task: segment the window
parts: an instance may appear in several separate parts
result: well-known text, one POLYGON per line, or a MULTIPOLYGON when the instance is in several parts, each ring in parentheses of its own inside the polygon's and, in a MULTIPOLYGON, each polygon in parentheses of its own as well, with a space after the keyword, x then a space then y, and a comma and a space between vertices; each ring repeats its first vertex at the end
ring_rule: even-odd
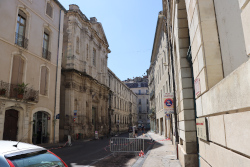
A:
POLYGON ((79 48, 80 42, 79 41, 79 37, 77 37, 76 42, 76 52, 79 53, 79 48))
POLYGON ((27 17, 25 13, 21 10, 19 10, 18 15, 17 22, 16 33, 15 40, 15 44, 16 44, 21 47, 26 48, 27 48, 27 42, 28 42, 26 38, 25 37, 26 23, 26 19, 27 17))
POLYGON ((97 50, 93 49, 93 66, 96 66, 96 51, 97 50))
POLYGON ((43 48, 42 57, 48 60, 52 59, 51 58, 51 54, 49 50, 49 34, 47 30, 45 30, 43 38, 43 48))
POLYGON ((52 18, 53 9, 50 3, 48 1, 47 3, 46 14, 50 17, 52 18))
POLYGON ((11 84, 14 84, 15 85, 23 83, 23 74, 24 64, 24 60, 19 56, 14 56, 13 58, 12 73, 11 84))
POLYGON ((147 114, 149 111, 149 107, 147 105, 147 114))
POLYGON ((41 72, 40 87, 40 93, 41 95, 45 95, 46 96, 48 92, 47 88, 48 90, 48 71, 47 67, 43 66, 42 65, 41 72))
POLYGON ((141 116, 139 116, 139 119, 141 119, 141 116))
POLYGON ((141 90, 139 90, 139 96, 141 94, 141 90))
POLYGON ((141 99, 139 99, 139 104, 141 104, 141 99))
POLYGON ((149 104, 148 98, 147 100, 147 104, 149 104))
POLYGON ((139 107, 139 113, 143 112, 141 111, 141 107, 139 107))

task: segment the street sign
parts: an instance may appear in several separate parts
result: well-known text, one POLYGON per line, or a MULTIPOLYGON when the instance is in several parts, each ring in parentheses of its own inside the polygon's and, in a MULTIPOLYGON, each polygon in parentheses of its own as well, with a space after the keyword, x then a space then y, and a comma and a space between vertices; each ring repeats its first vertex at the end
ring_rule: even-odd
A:
POLYGON ((95 131, 95 139, 98 139, 98 131, 95 131))
POLYGON ((200 84, 200 80, 198 77, 197 80, 196 78, 194 82, 195 90, 195 95, 197 96, 201 94, 200 84))
POLYGON ((205 117, 201 118, 197 118, 196 121, 197 137, 207 141, 208 140, 207 135, 207 121, 205 117))
POLYGON ((164 108, 165 114, 173 114, 174 112, 174 103, 173 99, 174 97, 173 93, 165 93, 164 97, 163 95, 164 108))
POLYGON ((77 118, 77 110, 74 110, 74 118, 77 118))

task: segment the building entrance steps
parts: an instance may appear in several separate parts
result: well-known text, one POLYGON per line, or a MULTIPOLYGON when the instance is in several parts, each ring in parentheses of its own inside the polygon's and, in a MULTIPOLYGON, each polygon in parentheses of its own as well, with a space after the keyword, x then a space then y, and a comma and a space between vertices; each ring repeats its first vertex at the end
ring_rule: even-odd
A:
POLYGON ((159 135, 152 132, 149 132, 147 133, 150 138, 155 141, 155 143, 153 147, 147 154, 149 154, 145 156, 144 164, 143 162, 142 167, 181 167, 181 165, 179 161, 176 157, 176 152, 175 147, 176 146, 172 145, 172 141, 168 140, 167 141, 165 137, 159 135))

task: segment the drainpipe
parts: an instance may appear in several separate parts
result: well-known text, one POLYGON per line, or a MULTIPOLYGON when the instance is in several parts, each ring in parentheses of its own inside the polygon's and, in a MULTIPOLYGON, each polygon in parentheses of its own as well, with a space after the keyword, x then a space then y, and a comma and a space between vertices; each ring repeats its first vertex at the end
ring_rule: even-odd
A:
POLYGON ((54 115, 54 121, 53 119, 54 125, 54 136, 53 143, 55 143, 55 138, 56 128, 55 130, 56 126, 56 121, 55 123, 56 117, 56 113, 57 97, 57 85, 58 79, 57 81, 58 73, 58 64, 59 52, 60 42, 60 38, 61 22, 61 11, 63 10, 60 10, 59 23, 58 39, 58 43, 57 58, 56 72, 56 76, 55 89, 55 100, 54 115))
POLYGON ((176 146, 177 160, 178 158, 178 147, 179 139, 177 125, 177 118, 176 103, 176 96, 175 83, 175 79, 174 68, 173 55, 172 44, 170 39, 169 43, 170 49, 171 62, 172 70, 173 86, 174 102, 174 109, 175 125, 175 142, 176 146))

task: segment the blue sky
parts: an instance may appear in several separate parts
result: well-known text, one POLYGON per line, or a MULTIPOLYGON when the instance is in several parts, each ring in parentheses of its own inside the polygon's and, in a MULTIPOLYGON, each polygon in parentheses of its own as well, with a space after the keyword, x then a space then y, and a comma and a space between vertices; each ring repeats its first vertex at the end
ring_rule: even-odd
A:
POLYGON ((88 18, 92 17, 96 17, 98 21, 102 23, 107 39, 109 43, 109 48, 111 52, 108 59, 108 67, 122 80, 139 76, 142 76, 146 71, 149 68, 152 49, 158 14, 162 9, 162 0, 77 0, 59 0, 64 7, 68 10, 70 4, 77 4, 80 8, 80 9, 88 18))

